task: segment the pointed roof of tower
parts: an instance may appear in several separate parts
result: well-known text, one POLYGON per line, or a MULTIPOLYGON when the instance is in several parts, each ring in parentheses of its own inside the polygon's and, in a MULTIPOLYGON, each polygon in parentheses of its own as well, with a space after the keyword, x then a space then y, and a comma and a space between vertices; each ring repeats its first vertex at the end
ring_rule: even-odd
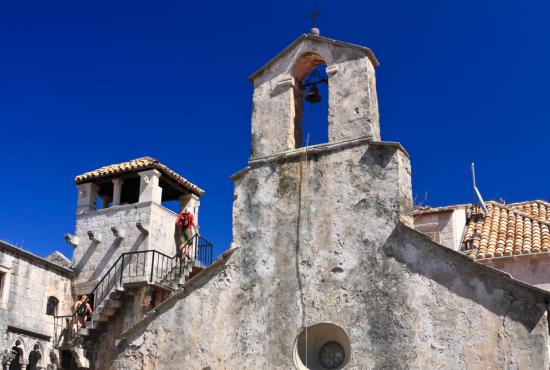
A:
POLYGON ((247 78, 251 82, 253 81, 276 62, 296 48, 302 43, 307 40, 348 48, 363 51, 375 67, 381 65, 370 48, 345 42, 332 39, 317 35, 311 34, 304 34, 300 36, 292 43, 282 51, 247 78))

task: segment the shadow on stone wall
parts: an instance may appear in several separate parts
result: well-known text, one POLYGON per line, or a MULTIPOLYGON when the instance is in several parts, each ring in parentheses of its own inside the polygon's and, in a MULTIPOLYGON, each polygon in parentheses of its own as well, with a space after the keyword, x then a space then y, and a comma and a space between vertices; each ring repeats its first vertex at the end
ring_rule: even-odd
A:
POLYGON ((477 263, 455 251, 435 243, 427 236, 402 224, 398 224, 385 244, 383 249, 387 256, 405 265, 410 272, 421 275, 444 287, 452 293, 482 306, 496 315, 505 317, 521 324, 530 332, 535 328, 545 312, 539 304, 543 304, 548 299, 549 295, 535 288, 531 288, 510 278, 507 274, 487 267, 477 263), (497 290, 503 291, 502 295, 497 290), (479 294, 484 292, 488 294, 479 294))

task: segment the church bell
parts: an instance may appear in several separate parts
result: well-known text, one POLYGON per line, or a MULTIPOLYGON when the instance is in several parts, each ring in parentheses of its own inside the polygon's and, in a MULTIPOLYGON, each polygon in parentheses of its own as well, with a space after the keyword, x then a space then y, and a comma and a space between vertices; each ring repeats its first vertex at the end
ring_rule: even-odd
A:
POLYGON ((309 92, 306 94, 305 99, 308 103, 315 104, 321 102, 322 98, 322 97, 319 93, 319 92, 318 88, 316 84, 312 84, 309 88, 309 92))

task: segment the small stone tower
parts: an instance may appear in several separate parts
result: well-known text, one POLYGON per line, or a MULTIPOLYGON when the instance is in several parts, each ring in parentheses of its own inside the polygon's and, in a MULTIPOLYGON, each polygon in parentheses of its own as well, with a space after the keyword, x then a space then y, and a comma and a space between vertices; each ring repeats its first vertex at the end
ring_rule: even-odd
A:
POLYGON ((152 157, 145 157, 118 164, 111 165, 77 176, 75 182, 78 188, 78 194, 75 236, 67 235, 68 241, 76 247, 73 256, 73 266, 77 275, 73 286, 75 295, 89 293, 98 281, 122 253, 149 250, 156 250, 172 257, 176 252, 174 237, 174 225, 176 214, 163 206, 162 202, 179 201, 180 208, 189 207, 194 213, 198 223, 199 198, 205 192, 152 157))

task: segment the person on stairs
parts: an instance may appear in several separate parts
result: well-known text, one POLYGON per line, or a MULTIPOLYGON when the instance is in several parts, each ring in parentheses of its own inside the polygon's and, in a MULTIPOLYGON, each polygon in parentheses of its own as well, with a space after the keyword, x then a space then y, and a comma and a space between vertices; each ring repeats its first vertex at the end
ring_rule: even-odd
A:
POLYGON ((189 208, 185 207, 183 211, 179 214, 176 220, 176 243, 182 259, 187 259, 189 262, 191 259, 190 254, 190 250, 192 245, 193 235, 193 229, 198 236, 198 228, 195 223, 194 219, 194 215, 191 213, 189 208))
POLYGON ((88 295, 82 295, 80 299, 75 303, 74 308, 74 315, 73 336, 77 336, 81 328, 86 326, 85 322, 86 322, 87 317, 92 315, 93 311, 89 302, 88 295))

